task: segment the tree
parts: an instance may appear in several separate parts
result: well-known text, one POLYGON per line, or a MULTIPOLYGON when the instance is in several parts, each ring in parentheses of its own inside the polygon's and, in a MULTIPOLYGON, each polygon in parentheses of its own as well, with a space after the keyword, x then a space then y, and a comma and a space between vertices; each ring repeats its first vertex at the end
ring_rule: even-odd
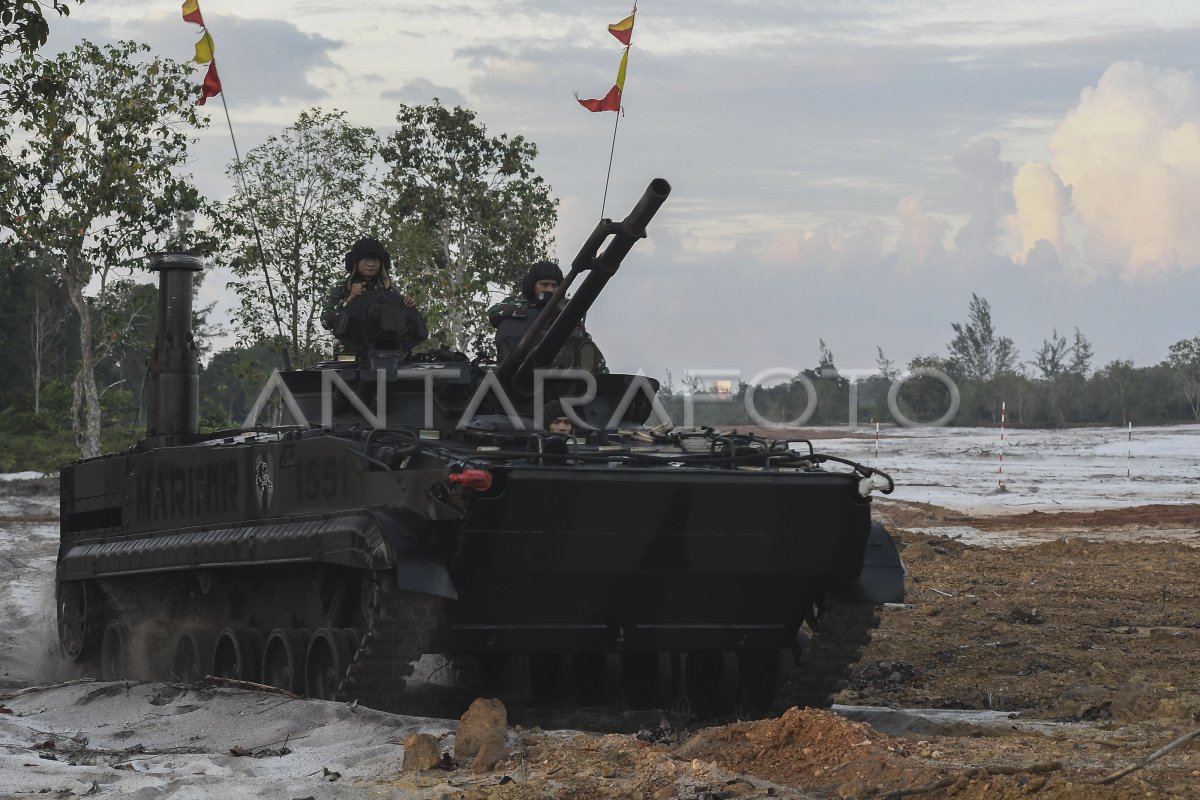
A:
POLYGON ((392 226, 388 239, 403 275, 405 291, 412 293, 427 316, 432 338, 464 352, 490 352, 490 334, 485 317, 492 290, 516 286, 528 267, 548 254, 558 210, 549 187, 533 168, 537 147, 522 136, 489 136, 472 111, 461 107, 447 108, 436 101, 431 105, 402 105, 397 115, 398 130, 386 139, 379 153, 389 168, 382 180, 385 217, 392 226))
POLYGON ((1017 374, 1019 370, 1019 353, 1012 339, 1008 337, 999 337, 996 341, 994 355, 995 376, 1017 374))
POLYGON ((1067 366, 1067 372, 1073 375, 1085 377, 1089 374, 1091 361, 1093 357, 1093 348, 1089 341, 1076 326, 1074 330, 1073 343, 1070 350, 1070 360, 1067 366))
POLYGON ((1200 335, 1191 339, 1182 340, 1170 346, 1166 365, 1170 368, 1176 383, 1185 396, 1194 418, 1200 420, 1200 335))
MULTIPOLYGON (((905 417, 915 422, 929 422, 940 418, 950 407, 952 399, 949 387, 933 375, 918 373, 905 381, 897 393, 896 399, 897 405, 905 417)), ((909 372, 928 370, 945 373, 950 365, 947 360, 934 356, 924 356, 918 355, 911 359, 908 365, 909 372)))
POLYGON ((59 377, 58 371, 65 359, 63 338, 74 332, 64 330, 65 311, 51 267, 35 259, 25 257, 8 260, 0 270, 0 362, 6 366, 0 373, 0 406, 8 406, 38 414, 42 409, 42 390, 52 380, 59 377))
MULTIPOLYGON (((0 0, 0 55, 14 48, 29 56, 45 43, 48 37, 49 27, 42 10, 43 3, 30 0, 0 0)), ((70 12, 69 4, 61 0, 50 0, 50 8, 60 16, 67 16, 70 12)), ((76 0, 79 4, 85 0, 76 0)))
POLYGON ((1064 411, 1064 396, 1066 388, 1063 378, 1068 374, 1068 366, 1071 353, 1066 338, 1058 334, 1054 327, 1051 337, 1043 341, 1042 345, 1035 354, 1035 358, 1032 364, 1041 374, 1049 402, 1052 422, 1060 425, 1066 421, 1064 411))
POLYGON ((983 381, 988 380, 999 374, 1012 371, 1018 359, 1017 351, 1012 340, 1007 337, 997 337, 992 321, 989 303, 972 292, 967 323, 951 323, 955 335, 948 346, 951 370, 962 377, 983 381))
POLYGON ((105 308, 109 273, 163 241, 178 212, 197 209, 202 202, 189 177, 176 173, 186 162, 189 130, 205 125, 195 112, 195 89, 189 67, 163 59, 145 60, 149 47, 126 41, 101 47, 87 41, 52 60, 41 60, 28 55, 0 66, 0 79, 6 86, 11 112, 0 118, 0 244, 17 257, 35 257, 53 265, 79 324, 80 360, 73 382, 72 426, 80 456, 91 457, 100 453, 101 410, 94 369, 106 350, 105 337, 96 337, 93 308, 105 308), (85 297, 84 290, 95 280, 96 297, 85 297), (22 133, 14 144, 13 133, 22 133))
POLYGON ((894 361, 886 357, 881 347, 877 345, 877 354, 876 365, 880 372, 881 377, 890 382, 896 378, 899 374, 899 370, 897 370, 894 361))
POLYGON ((823 370, 836 370, 834 356, 831 350, 823 339, 819 339, 819 354, 818 369, 823 370))
POLYGON ((201 424, 209 429, 219 430, 238 426, 246 417, 271 373, 271 342, 264 340, 250 344, 239 344, 215 353, 203 368, 201 383, 206 389, 201 401, 201 424))
POLYGON ((44 368, 58 349, 58 334, 62 323, 61 306, 51 300, 49 287, 40 282, 34 287, 32 300, 29 309, 29 318, 28 322, 31 363, 31 379, 33 394, 33 411, 35 415, 40 413, 40 399, 43 382, 44 368))
POLYGON ((368 223, 373 181, 369 167, 380 145, 374 129, 349 125, 345 112, 314 108, 301 113, 294 124, 252 151, 226 171, 238 186, 229 201, 216 207, 218 226, 231 245, 234 279, 229 285, 241 300, 234 318, 250 342, 277 335, 276 314, 288 348, 310 359, 328 347, 332 340, 319 324, 324 299, 331 285, 345 278, 343 256, 360 236, 381 234, 368 223))
POLYGON ((1115 395, 1120 413, 1119 421, 1123 423, 1129 420, 1129 398, 1137 377, 1137 373, 1131 360, 1114 360, 1098 371, 1096 376, 1100 384, 1110 387, 1115 395))
POLYGON ((1032 365, 1038 369, 1043 380, 1052 381, 1066 372, 1070 352, 1065 337, 1059 335, 1054 327, 1050 339, 1043 340, 1042 346, 1037 351, 1032 365))

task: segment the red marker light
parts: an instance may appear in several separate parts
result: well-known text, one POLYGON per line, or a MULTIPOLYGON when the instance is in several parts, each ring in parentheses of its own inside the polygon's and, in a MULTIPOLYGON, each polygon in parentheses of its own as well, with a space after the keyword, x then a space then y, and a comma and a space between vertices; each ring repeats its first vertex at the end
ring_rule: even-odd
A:
POLYGON ((449 481, 459 484, 466 488, 481 492, 486 491, 492 487, 493 477, 489 471, 480 469, 464 469, 462 472, 449 475, 449 481))

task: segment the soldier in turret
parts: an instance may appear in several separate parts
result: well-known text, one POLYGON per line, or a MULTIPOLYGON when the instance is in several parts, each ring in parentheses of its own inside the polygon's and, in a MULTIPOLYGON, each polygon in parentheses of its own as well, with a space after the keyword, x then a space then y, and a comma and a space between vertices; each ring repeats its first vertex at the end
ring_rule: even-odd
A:
POLYGON ((388 275, 392 259, 380 241, 372 238, 362 238, 355 243, 345 257, 346 279, 332 287, 325 302, 321 322, 348 351, 378 344, 374 339, 387 340, 388 349, 407 349, 428 337, 423 316, 415 308, 415 301, 399 292, 388 275), (369 297, 380 313, 370 316, 364 296, 369 297), (390 295, 374 295, 385 291, 390 295))
MULTIPOLYGON (((514 349, 532 325, 564 279, 561 269, 554 262, 540 261, 531 266, 522 280, 520 292, 493 306, 488 312, 489 322, 496 330, 497 359, 501 361, 514 349)), ((559 368, 581 368, 596 373, 608 373, 603 356, 581 321, 555 359, 553 366, 559 368)), ((540 328, 539 338, 544 335, 554 320, 549 320, 540 328)))

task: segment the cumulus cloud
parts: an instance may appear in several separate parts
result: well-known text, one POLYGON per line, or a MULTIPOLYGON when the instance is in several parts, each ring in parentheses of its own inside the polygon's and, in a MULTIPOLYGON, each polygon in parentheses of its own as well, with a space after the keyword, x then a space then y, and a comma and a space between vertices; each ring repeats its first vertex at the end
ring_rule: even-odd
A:
POLYGON ((1080 100, 1059 125, 1051 140, 1053 170, 1070 189, 1074 212, 1086 231, 1085 252, 1088 260, 1103 266, 1119 266, 1124 276, 1131 279, 1179 268, 1188 269, 1200 266, 1200 227, 1193 222, 1200 214, 1200 84, 1195 73, 1131 62, 1119 62, 1109 67, 1095 86, 1083 90, 1080 100))
POLYGON ((901 266, 915 266, 943 262, 945 254, 944 240, 948 227, 946 222, 928 213, 924 206, 923 196, 919 194, 903 197, 900 201, 897 214, 902 229, 896 247, 896 255, 901 266))
POLYGON ((972 259, 993 253, 997 236, 1003 230, 1002 222, 1012 209, 1011 183, 1014 173, 1014 164, 1001 158, 1001 147, 997 138, 983 137, 970 143, 954 156, 954 162, 961 174, 964 185, 963 198, 970 215, 968 222, 955 234, 955 249, 960 256, 972 259))
POLYGON ((828 269, 857 268, 866 263, 877 263, 884 252, 885 226, 878 219, 864 218, 851 221, 825 223, 813 228, 804 228, 775 236, 770 240, 763 255, 768 262, 789 267, 814 267, 828 269))
POLYGON ((1049 165, 1039 162, 1027 162, 1017 172, 1012 181, 1012 192, 1015 204, 1013 224, 1020 236, 1021 248, 1013 257, 1014 262, 1042 265, 1055 262, 1062 263, 1066 247, 1065 218, 1070 209, 1070 194, 1059 177, 1049 165), (1036 251, 1038 257, 1031 262, 1030 255, 1036 251), (1052 259, 1049 247, 1057 257, 1052 259))
POLYGON ((769 237, 757 251, 764 261, 789 268, 813 268, 831 271, 848 269, 858 271, 887 264, 903 269, 919 266, 947 263, 945 241, 949 226, 947 222, 926 211, 923 195, 917 194, 904 197, 899 201, 896 218, 900 228, 874 216, 846 217, 809 227, 802 227, 769 237))

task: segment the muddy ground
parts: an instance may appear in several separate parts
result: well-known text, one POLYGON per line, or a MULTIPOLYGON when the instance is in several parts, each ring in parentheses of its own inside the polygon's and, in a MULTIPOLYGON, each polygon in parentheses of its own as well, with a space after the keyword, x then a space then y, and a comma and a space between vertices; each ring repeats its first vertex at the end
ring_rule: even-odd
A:
MULTIPOLYGON (((702 728, 675 717, 660 726, 651 720, 640 734, 603 732, 608 722, 596 717, 587 734, 517 726, 510 738, 510 756, 492 772, 473 774, 466 763, 414 774, 392 768, 334 784, 314 766, 313 790, 294 795, 447 798, 677 798, 787 797, 888 798, 1200 798, 1200 740, 1191 741, 1110 784, 1100 782, 1200 726, 1200 506, 1149 506, 1094 512, 973 517, 929 505, 883 500, 875 511, 899 539, 910 575, 906 604, 885 608, 881 625, 834 711, 792 709, 766 720, 702 728), (959 713, 919 714, 912 709, 958 709, 959 713), (899 715, 866 707, 907 709, 899 715)), ((81 794, 120 792, 122 784, 106 784, 103 776, 127 776, 132 755, 95 749, 102 734, 93 731, 93 753, 70 753, 70 741, 37 753, 37 741, 15 747, 29 755, 19 769, 34 769, 55 752, 63 762, 107 770, 79 783, 81 794)), ((56 708, 49 695, 36 692, 0 696, 0 712, 36 725, 56 708)), ((243 758, 226 755, 227 745, 196 743, 236 777, 243 758)), ((212 702, 187 689, 172 703, 212 702)), ((0 773, 0 797, 26 795, 7 793, 0 773)))

